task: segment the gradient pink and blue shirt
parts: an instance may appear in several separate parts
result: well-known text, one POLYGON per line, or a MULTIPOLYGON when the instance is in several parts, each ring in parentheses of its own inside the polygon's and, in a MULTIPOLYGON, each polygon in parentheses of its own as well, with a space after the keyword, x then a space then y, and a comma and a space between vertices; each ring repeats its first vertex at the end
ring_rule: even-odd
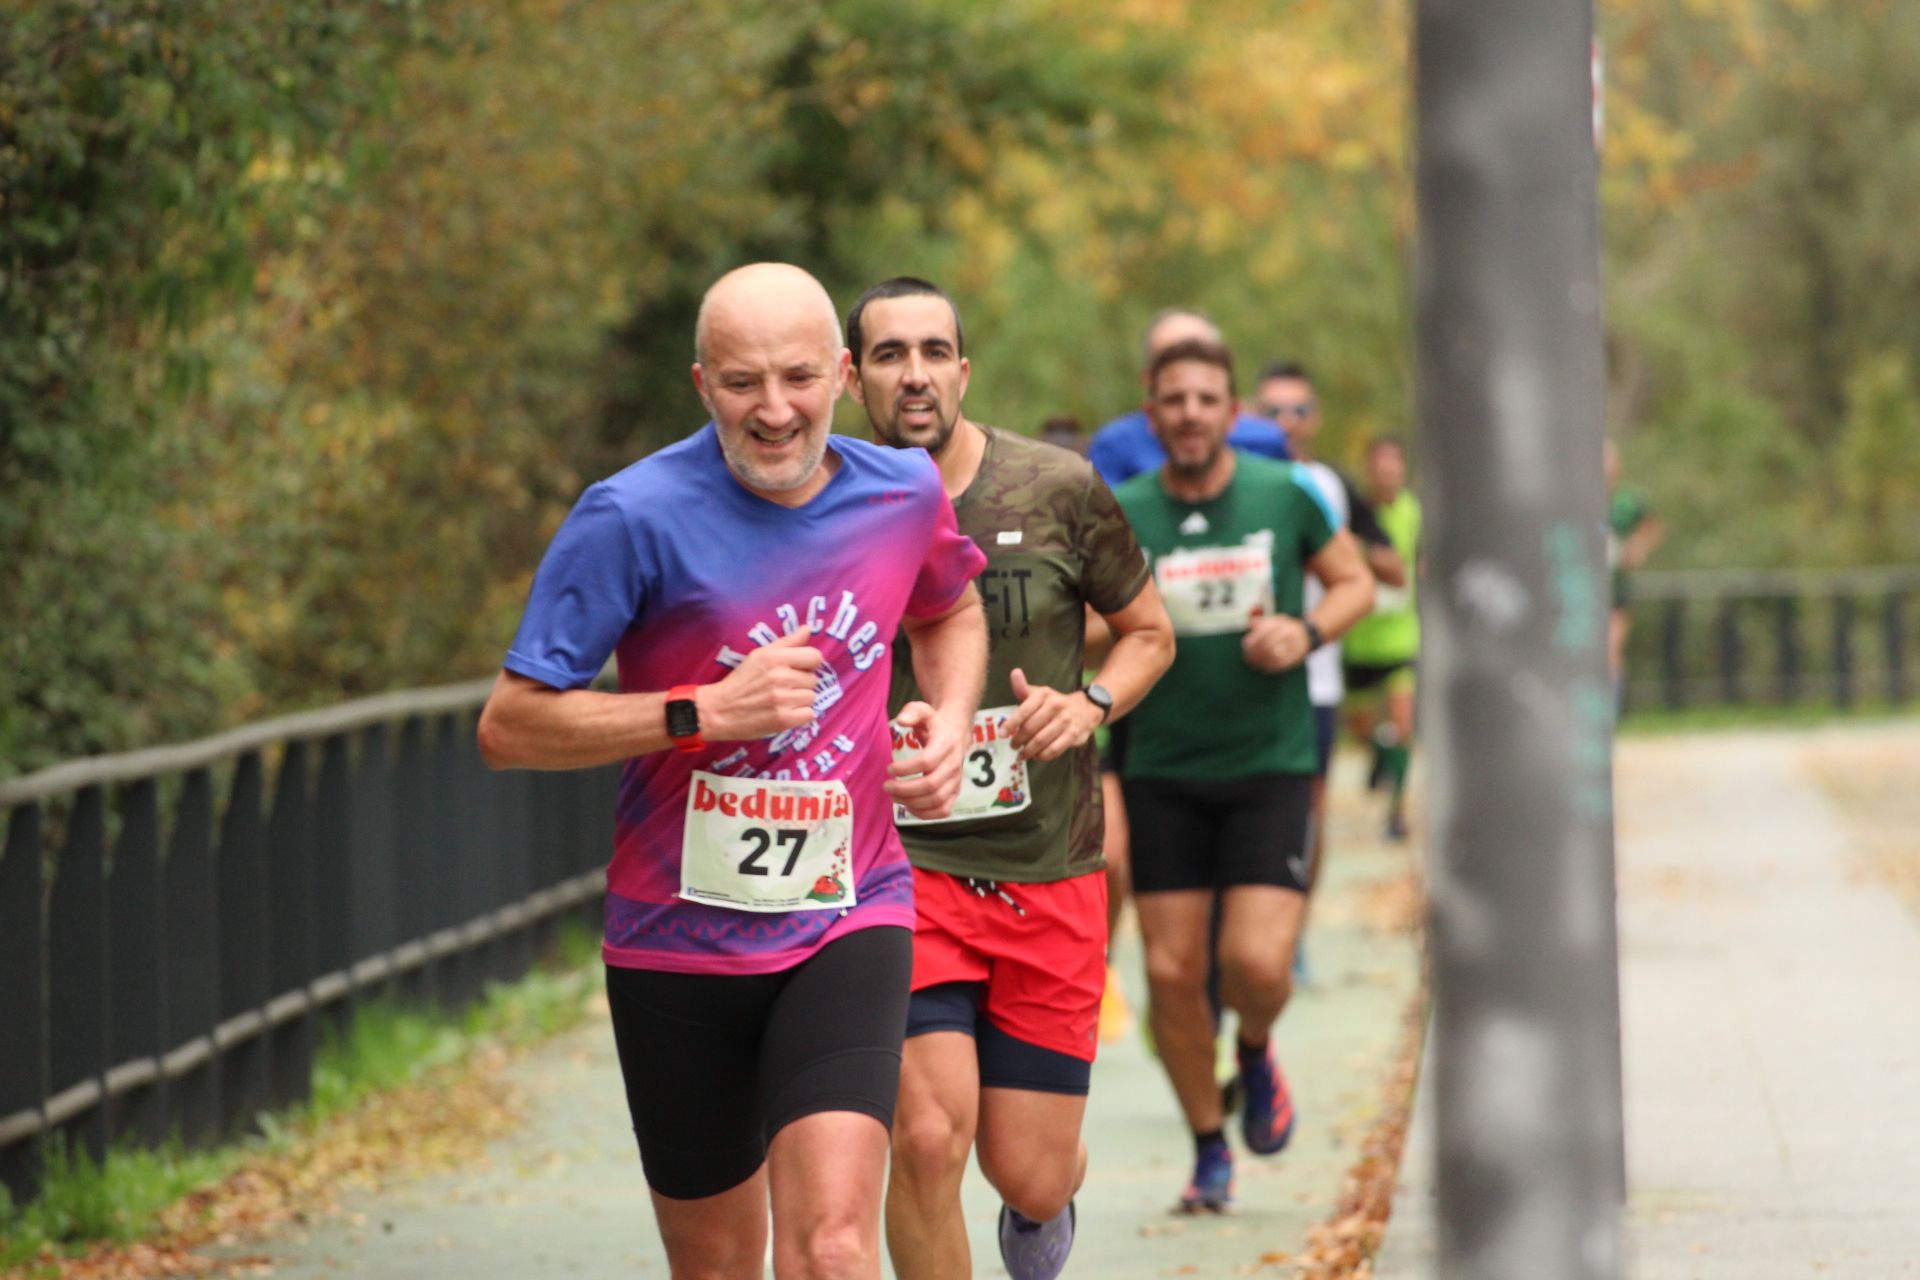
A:
POLYGON ((622 692, 664 691, 678 684, 718 682, 752 649, 806 625, 823 656, 814 723, 765 740, 711 743, 699 754, 666 751, 629 759, 623 768, 608 885, 604 955, 609 965, 677 972, 742 974, 778 971, 798 963, 833 938, 858 928, 914 923, 911 875, 882 786, 891 755, 887 708, 891 650, 902 616, 931 617, 949 609, 986 562, 957 526, 937 470, 924 450, 895 450, 840 436, 828 439, 841 464, 824 489, 800 508, 786 508, 750 493, 732 477, 712 424, 586 490, 542 560, 504 668, 557 689, 583 688, 615 654, 622 692), (765 914, 733 910, 679 899, 682 835, 691 775, 696 770, 736 776, 843 781, 854 801, 854 908, 765 914))

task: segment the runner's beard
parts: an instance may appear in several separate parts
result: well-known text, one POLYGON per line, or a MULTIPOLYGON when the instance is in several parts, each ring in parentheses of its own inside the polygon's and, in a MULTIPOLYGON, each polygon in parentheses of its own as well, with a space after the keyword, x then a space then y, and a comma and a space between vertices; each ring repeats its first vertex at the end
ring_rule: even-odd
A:
POLYGON ((1166 450, 1169 465, 1175 474, 1185 479, 1196 479, 1205 475, 1212 469, 1225 446, 1223 440, 1206 451, 1203 456, 1194 461, 1183 461, 1170 449, 1166 450))
POLYGON ((801 487, 812 477, 821 464, 826 447, 826 431, 816 432, 811 424, 799 433, 802 437, 798 452, 793 456, 770 465, 762 463, 754 454, 750 428, 743 424, 731 431, 717 431, 725 460, 737 478, 749 487, 766 492, 783 492, 801 487))
POLYGON ((949 442, 960 418, 957 411, 950 415, 944 413, 941 401, 931 397, 917 397, 932 400, 934 422, 924 427, 904 427, 900 421, 902 411, 896 406, 888 429, 881 433, 886 443, 896 447, 923 447, 931 454, 937 457, 949 442))

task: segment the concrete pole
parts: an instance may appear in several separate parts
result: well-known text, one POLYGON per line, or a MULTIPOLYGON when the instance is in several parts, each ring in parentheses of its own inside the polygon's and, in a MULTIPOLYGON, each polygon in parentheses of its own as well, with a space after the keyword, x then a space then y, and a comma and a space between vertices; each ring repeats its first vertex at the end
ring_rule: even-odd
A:
POLYGON ((1623 1139, 1611 799, 1612 698, 1605 657, 1606 587, 1601 449, 1605 384, 1601 335, 1591 0, 1419 0, 1416 27, 1418 94, 1418 359, 1425 525, 1421 733, 1430 765, 1431 897, 1440 1274, 1448 1280, 1612 1280, 1622 1274, 1623 1139))

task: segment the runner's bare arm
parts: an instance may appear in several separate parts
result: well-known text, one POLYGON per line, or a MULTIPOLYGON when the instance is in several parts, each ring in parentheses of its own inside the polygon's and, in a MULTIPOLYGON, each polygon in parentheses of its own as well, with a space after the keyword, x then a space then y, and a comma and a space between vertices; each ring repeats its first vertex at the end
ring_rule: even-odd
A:
POLYGON ((977 590, 970 583, 954 606, 934 618, 903 618, 902 624, 911 639, 915 680, 926 699, 903 707, 896 719, 903 726, 917 731, 925 743, 920 752, 891 764, 887 792, 918 818, 947 817, 959 792, 964 749, 971 737, 971 723, 983 688, 988 649, 985 617, 977 590))
POLYGON ((1113 643, 1114 635, 1105 618, 1090 606, 1083 606, 1085 622, 1084 659, 1087 666, 1096 669, 1104 663, 1113 643))
MULTIPOLYGON (((502 671, 479 718, 478 738, 481 755, 490 768, 570 769, 591 767, 671 748, 673 744, 665 728, 665 692, 615 693, 584 689, 560 690, 512 672, 502 671)), ((810 633, 804 629, 753 651, 722 680, 700 686, 695 698, 702 737, 709 741, 751 740, 810 722, 820 652, 809 644, 810 633)))
POLYGON ((1665 530, 1663 521, 1658 515, 1648 514, 1623 542, 1620 551, 1620 567, 1631 572, 1641 568, 1663 540, 1665 530))
POLYGON ((1283 672, 1303 662, 1312 648, 1304 622, 1311 620, 1324 642, 1336 639, 1371 610, 1374 597, 1374 579, 1351 532, 1340 528, 1305 565, 1327 588, 1326 595, 1305 621, 1284 614, 1254 618, 1242 639, 1243 655, 1250 666, 1267 673, 1283 672))
POLYGON ((1366 543, 1364 547, 1365 562, 1376 580, 1391 587, 1403 587, 1408 583, 1409 574, 1405 561, 1395 549, 1389 545, 1366 543))
POLYGON ((1340 529, 1307 563, 1307 569, 1326 587, 1326 594, 1309 616, 1325 641, 1338 639, 1372 610, 1375 594, 1373 576, 1361 554, 1356 540, 1348 530, 1340 529))
MULTIPOLYGON (((1172 626, 1156 586, 1150 578, 1130 603, 1113 613, 1098 616, 1112 639, 1094 680, 1111 694, 1115 703, 1110 719, 1117 719, 1135 707, 1172 663, 1175 649, 1172 626)), ((1099 707, 1077 689, 1057 690, 1044 686, 1028 686, 1023 673, 1015 672, 1014 693, 1022 702, 1007 724, 1014 743, 1026 760, 1051 760, 1085 743, 1103 718, 1099 707)))

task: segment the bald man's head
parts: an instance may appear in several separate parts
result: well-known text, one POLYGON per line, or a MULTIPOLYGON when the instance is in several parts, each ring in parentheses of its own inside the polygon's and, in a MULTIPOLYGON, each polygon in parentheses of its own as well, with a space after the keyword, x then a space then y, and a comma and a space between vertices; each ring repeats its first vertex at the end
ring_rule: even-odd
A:
POLYGON ((707 364, 715 327, 748 323, 772 313, 789 320, 811 312, 823 322, 826 343, 836 353, 843 345, 837 312, 824 287, 808 272, 792 264, 769 262, 744 265, 725 274, 710 287, 702 300, 696 319, 695 340, 696 362, 707 364))
POLYGON ((1220 345, 1223 341, 1221 331, 1206 315, 1193 309, 1176 307, 1162 310, 1151 319, 1142 334, 1141 349, 1143 373, 1152 365, 1156 356, 1175 345, 1191 341, 1220 345))
POLYGON ((833 304, 819 281, 801 269, 786 264, 760 263, 736 269, 715 282, 703 299, 696 325, 696 363, 691 370, 695 387, 712 416, 722 453, 737 479, 753 491, 772 500, 797 504, 811 496, 831 472, 825 455, 835 405, 844 386, 848 362, 833 304))

